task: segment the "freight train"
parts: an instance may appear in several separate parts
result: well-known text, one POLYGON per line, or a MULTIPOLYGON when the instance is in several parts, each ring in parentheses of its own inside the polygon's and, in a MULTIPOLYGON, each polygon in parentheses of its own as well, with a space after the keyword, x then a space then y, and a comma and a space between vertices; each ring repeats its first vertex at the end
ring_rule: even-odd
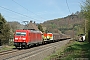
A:
POLYGON ((60 33, 43 33, 43 38, 44 42, 48 42, 51 41, 53 42, 61 40, 70 39, 70 36, 60 33))
POLYGON ((54 41, 59 41, 61 39, 71 38, 62 34, 56 33, 43 33, 43 35, 40 31, 32 30, 16 30, 15 34, 14 35, 14 46, 17 48, 27 48, 35 44, 44 44, 45 42, 54 41))

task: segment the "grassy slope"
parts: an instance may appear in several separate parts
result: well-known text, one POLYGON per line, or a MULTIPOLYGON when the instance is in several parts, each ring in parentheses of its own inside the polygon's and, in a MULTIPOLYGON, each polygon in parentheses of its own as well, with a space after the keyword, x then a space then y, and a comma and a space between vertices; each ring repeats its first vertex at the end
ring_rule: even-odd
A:
POLYGON ((0 52, 13 49, 14 48, 16 47, 12 46, 5 46, 7 45, 0 47, 0 52))
POLYGON ((89 60, 90 58, 90 43, 86 42, 82 42, 72 41, 74 42, 70 42, 69 44, 66 44, 68 45, 62 48, 64 48, 63 51, 61 50, 58 51, 58 53, 56 53, 49 57, 44 60, 66 60, 79 59, 88 59, 89 60), (61 51, 62 51, 62 52, 61 53, 61 51))

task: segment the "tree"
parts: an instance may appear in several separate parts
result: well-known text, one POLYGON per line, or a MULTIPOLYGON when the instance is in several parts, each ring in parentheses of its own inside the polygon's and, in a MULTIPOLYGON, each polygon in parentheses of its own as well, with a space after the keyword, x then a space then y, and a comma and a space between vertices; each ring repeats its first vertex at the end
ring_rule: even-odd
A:
POLYGON ((86 18, 87 22, 86 30, 88 30, 86 32, 88 41, 90 42, 90 0, 86 0, 82 6, 81 7, 82 10, 80 11, 82 11, 85 18, 86 18))
POLYGON ((10 34, 10 26, 9 25, 3 16, 0 14, 0 39, 2 40, 2 44, 5 44, 3 43, 7 44, 9 42, 10 34))
POLYGON ((43 32, 43 29, 41 25, 39 23, 38 25, 38 29, 43 32))
POLYGON ((80 12, 78 10, 75 14, 75 15, 79 15, 80 12))

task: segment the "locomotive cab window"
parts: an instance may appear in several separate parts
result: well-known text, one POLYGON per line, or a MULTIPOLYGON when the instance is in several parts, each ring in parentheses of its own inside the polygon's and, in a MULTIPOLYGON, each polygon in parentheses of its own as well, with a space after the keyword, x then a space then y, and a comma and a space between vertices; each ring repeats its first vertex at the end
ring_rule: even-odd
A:
POLYGON ((26 36, 26 32, 16 32, 16 36, 26 36))

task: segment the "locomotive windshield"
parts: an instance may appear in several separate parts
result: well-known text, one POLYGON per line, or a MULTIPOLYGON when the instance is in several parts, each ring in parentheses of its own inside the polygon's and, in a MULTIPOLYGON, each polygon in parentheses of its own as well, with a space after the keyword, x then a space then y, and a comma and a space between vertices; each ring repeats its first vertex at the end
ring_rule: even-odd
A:
POLYGON ((16 36, 26 36, 26 32, 16 32, 16 36))

